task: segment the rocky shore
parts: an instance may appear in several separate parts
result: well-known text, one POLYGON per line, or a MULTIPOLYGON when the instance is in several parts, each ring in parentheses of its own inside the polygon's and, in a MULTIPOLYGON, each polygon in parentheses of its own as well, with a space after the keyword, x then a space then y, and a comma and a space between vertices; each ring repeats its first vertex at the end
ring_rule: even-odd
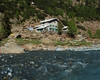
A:
POLYGON ((38 45, 30 44, 20 45, 20 46, 17 44, 13 42, 7 42, 5 45, 0 47, 0 53, 7 53, 5 54, 10 53, 25 53, 25 51, 83 51, 96 50, 100 50, 100 44, 98 44, 90 46, 72 46, 64 45, 66 46, 57 45, 59 46, 49 45, 40 44, 38 45))
POLYGON ((83 51, 96 50, 100 50, 100 44, 90 46, 86 47, 88 46, 80 46, 82 47, 76 46, 71 46, 65 45, 67 46, 59 46, 61 45, 57 46, 49 46, 41 44, 42 45, 35 46, 37 45, 33 46, 28 45, 26 48, 24 45, 24 49, 32 51, 38 51, 36 50, 47 51, 83 51))
POLYGON ((10 40, 2 46, 0 48, 0 53, 6 53, 4 54, 11 53, 19 53, 17 54, 21 53, 24 53, 24 48, 23 48, 17 44, 16 45, 15 40, 10 40))
MULTIPOLYGON (((0 53, 7 53, 5 54, 10 53, 19 53, 17 54, 21 53, 25 53, 25 51, 81 51, 96 50, 100 50, 100 44, 99 40, 90 40, 84 39, 82 38, 81 40, 75 39, 77 40, 73 40, 66 37, 64 39, 63 36, 67 36, 65 34, 61 36, 59 36, 56 34, 52 35, 54 34, 49 35, 51 34, 37 34, 35 35, 36 39, 26 39, 28 40, 21 38, 20 37, 19 42, 15 40, 18 39, 11 36, 9 36, 9 38, 0 48, 0 53), (34 41, 37 41, 35 40, 40 41, 40 43, 38 44, 34 44, 34 41), (60 44, 57 43, 57 45, 55 45, 55 42, 59 41, 58 42, 60 41, 60 44), (24 44, 23 42, 25 41, 28 42, 24 44), (92 41, 92 45, 91 43, 92 41), (89 46, 88 44, 89 42, 89 46), (23 41, 20 41, 21 40, 23 41)), ((35 42, 37 43, 39 42, 35 42)))
POLYGON ((96 50, 100 50, 100 44, 96 44, 98 45, 93 45, 90 47, 85 46, 83 47, 70 47, 65 50, 70 51, 83 51, 96 50))

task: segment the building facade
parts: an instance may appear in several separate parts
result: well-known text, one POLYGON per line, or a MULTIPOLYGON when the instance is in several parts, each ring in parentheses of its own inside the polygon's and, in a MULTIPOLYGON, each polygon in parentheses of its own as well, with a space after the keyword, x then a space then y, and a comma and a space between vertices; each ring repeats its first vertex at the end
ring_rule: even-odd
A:
POLYGON ((43 21, 40 21, 40 24, 42 24, 35 27, 37 32, 40 31, 38 32, 47 31, 52 31, 57 32, 58 30, 58 24, 59 20, 57 18, 53 18, 51 19, 47 19, 43 21))

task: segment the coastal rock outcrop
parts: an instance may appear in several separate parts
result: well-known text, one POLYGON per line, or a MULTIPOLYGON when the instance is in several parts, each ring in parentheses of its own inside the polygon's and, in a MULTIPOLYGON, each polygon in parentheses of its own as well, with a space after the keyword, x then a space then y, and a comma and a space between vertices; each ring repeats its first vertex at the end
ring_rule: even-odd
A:
POLYGON ((24 49, 15 43, 13 42, 7 42, 4 46, 1 46, 0 50, 1 48, 0 53, 24 53, 24 49))

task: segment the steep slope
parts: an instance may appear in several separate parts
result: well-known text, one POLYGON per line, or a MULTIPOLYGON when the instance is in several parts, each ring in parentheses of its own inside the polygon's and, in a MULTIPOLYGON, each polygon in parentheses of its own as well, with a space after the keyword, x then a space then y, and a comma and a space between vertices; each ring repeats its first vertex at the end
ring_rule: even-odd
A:
MULTIPOLYGON (((3 16, 6 18, 1 22, 7 23, 7 25, 1 25, 3 26, 5 31, 8 30, 9 30, 9 29, 8 25, 9 27, 12 23, 13 25, 17 24, 21 24, 27 20, 31 18, 31 19, 34 23, 38 23, 40 20, 44 20, 45 18, 49 16, 50 17, 55 17, 59 19, 64 25, 68 25, 68 21, 72 19, 74 19, 76 23, 76 25, 80 25, 86 28, 86 31, 84 31, 83 30, 82 35, 90 28, 93 33, 95 33, 96 29, 100 28, 99 26, 100 16, 100 0, 0 0, 0 12, 4 14, 6 14, 7 17, 3 16), (90 24, 85 24, 89 21, 90 24), (9 21, 7 22, 6 20, 10 20, 10 23, 9 21), (97 26, 97 28, 94 28, 94 26, 97 26), (32 3, 33 1, 33 5, 32 3), (93 25, 92 23, 93 21, 93 25), (96 23, 97 22, 99 23, 96 23)), ((5 35, 7 35, 6 33, 5 35)))

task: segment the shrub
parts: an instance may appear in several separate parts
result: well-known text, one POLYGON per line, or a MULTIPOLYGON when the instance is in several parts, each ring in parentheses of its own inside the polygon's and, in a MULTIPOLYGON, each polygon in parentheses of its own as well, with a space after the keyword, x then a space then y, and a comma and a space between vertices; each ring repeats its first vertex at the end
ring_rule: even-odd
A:
POLYGON ((94 35, 95 38, 100 38, 100 29, 97 29, 94 35))
POLYGON ((7 7, 3 5, 0 5, 0 12, 4 13, 5 10, 7 10, 7 7))
POLYGON ((69 36, 74 38, 76 33, 77 33, 77 28, 74 20, 70 20, 68 23, 68 34, 69 36))
POLYGON ((1 26, 0 31, 0 36, 1 36, 5 35, 6 31, 4 30, 3 26, 1 26))
POLYGON ((93 36, 91 30, 89 28, 88 33, 90 38, 94 37, 93 36))
POLYGON ((82 30, 86 31, 86 28, 80 25, 77 25, 77 28, 82 30))
POLYGON ((61 35, 62 33, 62 26, 60 22, 58 24, 58 34, 61 35))
POLYGON ((81 22, 84 23, 84 18, 82 16, 81 22))
POLYGON ((62 20, 61 23, 62 21, 63 25, 67 25, 66 26, 68 25, 68 21, 62 20))
POLYGON ((39 19, 45 19, 45 17, 40 13, 38 13, 37 16, 39 19))
POLYGON ((6 37, 7 34, 6 31, 5 31, 3 26, 1 26, 0 29, 0 40, 1 40, 6 37))

